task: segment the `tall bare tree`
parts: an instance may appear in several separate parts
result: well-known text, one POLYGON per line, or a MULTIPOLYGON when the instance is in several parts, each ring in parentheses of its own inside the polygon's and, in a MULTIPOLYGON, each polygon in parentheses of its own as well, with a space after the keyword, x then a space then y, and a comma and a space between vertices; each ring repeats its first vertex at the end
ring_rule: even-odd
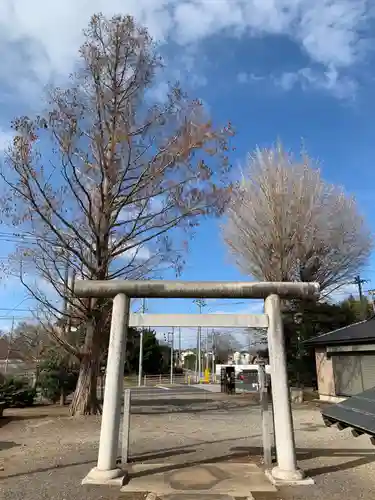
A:
POLYGON ((13 331, 11 341, 12 351, 19 353, 23 360, 32 364, 34 368, 34 385, 36 385, 38 381, 41 361, 48 351, 52 346, 51 338, 48 335, 48 333, 44 327, 38 324, 27 322, 20 322, 13 331))
POLYGON ((215 330, 213 341, 213 349, 215 353, 216 360, 225 363, 228 361, 228 357, 233 354, 237 351, 241 351, 243 347, 241 343, 235 333, 227 330, 215 330))
POLYGON ((325 183, 316 164, 304 151, 298 159, 284 149, 280 143, 273 149, 258 149, 250 157, 241 178, 233 192, 223 230, 224 238, 238 265, 245 273, 257 279, 271 281, 318 281, 322 289, 328 291, 337 286, 352 280, 354 274, 365 265, 372 248, 372 238, 363 218, 359 213, 354 199, 347 196, 341 188, 325 183))
POLYGON ((245 335, 247 338, 247 348, 250 352, 264 349, 267 345, 267 329, 250 327, 245 329, 245 335))
POLYGON ((55 88, 50 91, 47 112, 35 118, 21 117, 13 122, 15 137, 0 174, 8 187, 3 202, 3 213, 24 232, 20 252, 23 265, 21 279, 30 292, 44 307, 46 325, 55 324, 51 332, 56 341, 80 360, 80 376, 71 409, 73 414, 87 414, 101 411, 95 394, 101 356, 107 346, 110 302, 102 299, 79 300, 73 297, 71 284, 66 285, 65 269, 68 265, 79 278, 104 280, 147 277, 156 268, 174 263, 178 268, 187 233, 197 225, 200 217, 222 214, 230 190, 228 153, 232 129, 230 123, 221 129, 215 129, 199 101, 189 99, 177 85, 171 86, 164 102, 153 102, 151 89, 156 74, 163 69, 163 64, 146 29, 138 25, 131 16, 107 18, 95 14, 85 32, 85 42, 81 48, 78 69, 66 89, 55 88), (68 317, 82 335, 82 342, 70 341, 71 328, 67 324, 68 317), (39 278, 31 283, 26 271, 39 278), (46 282, 55 294, 54 299, 45 287, 46 282))

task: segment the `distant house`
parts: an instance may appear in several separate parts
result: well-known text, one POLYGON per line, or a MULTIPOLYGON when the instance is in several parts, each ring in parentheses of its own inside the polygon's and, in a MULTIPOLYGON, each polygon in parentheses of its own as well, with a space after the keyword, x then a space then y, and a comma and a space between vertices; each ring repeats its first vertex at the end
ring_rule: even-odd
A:
POLYGON ((317 377, 319 396, 321 400, 336 402, 369 389, 375 386, 375 316, 371 319, 356 323, 313 338, 306 342, 305 345, 315 349, 315 353, 317 377))
POLYGON ((28 362, 24 360, 19 352, 12 349, 7 338, 5 337, 0 337, 0 371, 2 374, 13 375, 22 375, 34 369, 33 364, 28 362))
POLYGON ((196 355, 194 351, 192 350, 186 350, 184 351, 183 351, 179 354, 178 365, 183 368, 193 370, 195 365, 195 359, 196 355))
POLYGON ((180 357, 182 363, 183 363, 185 358, 190 356, 194 356, 195 358, 195 352, 191 350, 184 350, 186 351, 182 351, 180 357))
POLYGON ((262 346, 258 349, 253 349, 248 352, 246 351, 239 352, 235 352, 233 355, 229 355, 227 362, 228 364, 243 365, 256 364, 262 359, 268 363, 268 352, 267 347, 262 346))

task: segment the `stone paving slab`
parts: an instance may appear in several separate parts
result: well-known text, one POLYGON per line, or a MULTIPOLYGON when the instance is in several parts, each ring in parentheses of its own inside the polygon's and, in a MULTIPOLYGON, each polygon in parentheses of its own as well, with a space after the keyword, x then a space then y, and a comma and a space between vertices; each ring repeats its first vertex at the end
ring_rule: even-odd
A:
POLYGON ((266 477, 263 471, 256 464, 246 463, 221 462, 210 464, 189 465, 165 464, 135 464, 130 467, 128 482, 120 488, 122 492, 137 492, 144 491, 151 492, 158 496, 164 497, 168 495, 185 494, 195 495, 198 499, 205 495, 210 495, 212 499, 217 498, 221 495, 232 497, 251 497, 252 491, 273 492, 277 491, 275 487, 266 477))
MULTIPOLYGON (((233 500, 235 499, 231 496, 218 494, 194 494, 188 493, 190 494, 183 493, 185 494, 175 494, 167 495, 162 497, 162 500, 233 500)), ((149 499, 145 498, 147 499, 145 500, 151 500, 149 499)))
MULTIPOLYGON (((233 497, 228 495, 214 494, 205 494, 201 495, 192 493, 181 493, 166 495, 162 497, 158 497, 153 493, 148 494, 145 499, 140 500, 282 500, 279 492, 254 492, 246 497, 233 497)), ((123 500, 129 500, 124 498, 123 498, 123 500)))
MULTIPOLYGON (((149 493, 146 497, 140 500, 282 500, 279 492, 276 491, 268 492, 254 492, 246 497, 233 497, 228 495, 214 494, 208 494, 184 493, 179 493, 167 495, 161 497, 157 496, 153 493, 149 493)), ((123 500, 130 500, 127 498, 123 497, 123 500)), ((128 495, 127 493, 122 495, 128 495)), ((137 500, 132 498, 131 500, 137 500)))

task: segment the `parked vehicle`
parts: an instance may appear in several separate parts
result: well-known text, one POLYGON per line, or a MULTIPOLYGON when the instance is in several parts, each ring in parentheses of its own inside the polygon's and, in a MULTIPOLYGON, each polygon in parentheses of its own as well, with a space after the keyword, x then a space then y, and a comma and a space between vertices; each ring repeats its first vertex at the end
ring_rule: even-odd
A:
POLYGON ((258 370, 245 369, 238 372, 236 377, 236 381, 237 387, 245 392, 259 392, 258 374, 258 370))

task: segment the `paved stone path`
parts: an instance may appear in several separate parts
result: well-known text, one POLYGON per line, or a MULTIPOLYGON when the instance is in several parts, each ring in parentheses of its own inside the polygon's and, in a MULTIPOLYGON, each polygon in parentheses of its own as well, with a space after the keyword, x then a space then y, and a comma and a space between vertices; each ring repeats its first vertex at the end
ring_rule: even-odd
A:
POLYGON ((247 463, 219 462, 221 463, 182 465, 184 464, 136 464, 130 467, 128 483, 121 488, 121 492, 136 492, 147 491, 159 497, 177 499, 178 495, 187 500, 195 498, 219 498, 226 499, 236 497, 251 498, 252 492, 276 492, 276 488, 267 479, 264 473, 256 464, 247 463))

